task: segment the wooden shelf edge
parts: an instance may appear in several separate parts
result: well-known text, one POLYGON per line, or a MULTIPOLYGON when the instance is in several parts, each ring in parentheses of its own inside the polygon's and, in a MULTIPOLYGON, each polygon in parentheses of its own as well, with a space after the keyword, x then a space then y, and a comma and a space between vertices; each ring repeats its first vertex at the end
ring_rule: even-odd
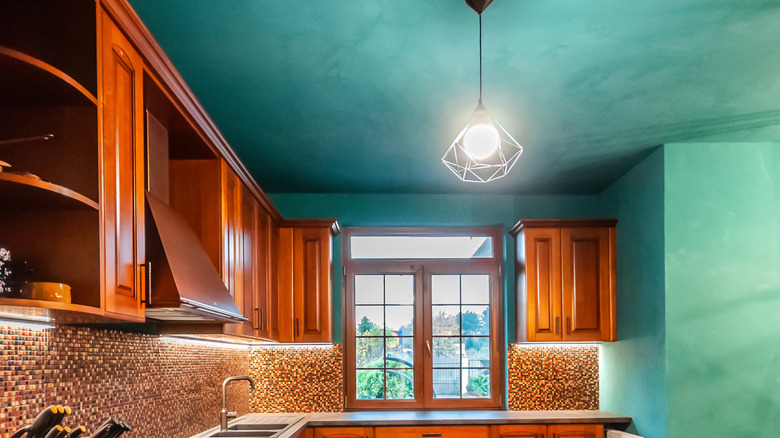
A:
POLYGON ((47 322, 51 324, 100 324, 113 323, 144 322, 144 319, 133 318, 121 315, 110 314, 99 308, 86 305, 39 300, 15 298, 0 298, 0 319, 11 319, 19 321, 28 320, 32 323, 47 322))
POLYGON ((26 63, 43 70, 59 78, 70 85, 82 94, 95 105, 97 105, 98 101, 96 97, 77 81, 62 71, 51 65, 27 54, 8 48, 4 46, 0 46, 0 55, 2 55, 10 57, 26 63))
POLYGON ((99 204, 85 196, 79 193, 67 188, 48 182, 25 176, 6 172, 0 172, 0 181, 7 181, 12 183, 21 184, 59 194, 65 197, 69 198, 90 208, 95 210, 99 210, 99 204))

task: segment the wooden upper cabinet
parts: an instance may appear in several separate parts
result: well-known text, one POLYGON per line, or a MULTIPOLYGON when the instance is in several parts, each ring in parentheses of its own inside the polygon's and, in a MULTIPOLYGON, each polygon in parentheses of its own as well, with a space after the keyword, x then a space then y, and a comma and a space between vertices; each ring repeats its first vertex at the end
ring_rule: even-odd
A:
POLYGON ((272 331, 272 337, 281 342, 331 342, 331 322, 330 318, 331 302, 331 236, 337 228, 334 220, 295 220, 289 221, 279 228, 278 257, 278 292, 275 301, 272 331))
POLYGON ((517 425, 498 425, 490 427, 490 438, 547 438, 547 425, 541 424, 519 424, 517 425))
POLYGON ((560 424, 558 425, 549 425, 548 430, 549 438, 605 438, 604 426, 601 424, 560 424))
POLYGON ((143 115, 143 60, 107 14, 102 13, 102 71, 99 91, 102 125, 102 187, 101 206, 104 247, 104 308, 107 313, 140 319, 144 318, 142 299, 144 293, 143 266, 145 262, 144 249, 144 212, 143 179, 144 172, 143 115))
POLYGON ((616 341, 616 314, 615 257, 616 219, 595 219, 591 220, 522 220, 512 231, 516 236, 516 255, 515 266, 518 295, 518 322, 517 333, 518 341, 540 342, 553 341, 616 341))

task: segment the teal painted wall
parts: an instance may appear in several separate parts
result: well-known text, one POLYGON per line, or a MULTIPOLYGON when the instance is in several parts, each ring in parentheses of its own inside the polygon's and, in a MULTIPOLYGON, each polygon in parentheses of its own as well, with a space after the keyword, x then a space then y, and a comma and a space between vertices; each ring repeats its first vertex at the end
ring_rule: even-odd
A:
POLYGON ((664 336, 664 197, 664 150, 660 148, 602 193, 605 217, 618 217, 617 236, 617 278, 618 342, 601 344, 600 385, 600 409, 632 416, 634 420, 633 432, 648 438, 665 438, 666 402, 664 336))
POLYGON ((666 346, 667 358, 668 437, 776 436, 780 426, 780 311, 780 144, 753 144, 672 144, 665 147, 666 346))
MULTIPOLYGON (((566 217, 597 217, 600 213, 600 198, 596 196, 562 196, 460 195, 423 195, 359 194, 290 194, 278 193, 269 196, 285 218, 337 218, 343 227, 368 226, 482 226, 502 225, 507 232, 521 218, 566 217)), ((342 335, 341 282, 341 238, 334 240, 334 270, 333 299, 334 343, 341 343, 342 335)), ((513 275, 505 275, 505 319, 507 330, 505 339, 509 342, 514 342, 515 299, 513 275)), ((504 272, 510 273, 514 272, 512 264, 514 247, 512 237, 505 233, 504 250, 504 272)))

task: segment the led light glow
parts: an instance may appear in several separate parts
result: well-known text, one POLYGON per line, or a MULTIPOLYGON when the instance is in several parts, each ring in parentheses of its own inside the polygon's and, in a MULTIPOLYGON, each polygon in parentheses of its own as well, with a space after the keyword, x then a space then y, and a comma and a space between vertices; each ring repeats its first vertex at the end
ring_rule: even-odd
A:
POLYGON ((501 139, 499 134, 492 125, 482 123, 470 127, 464 136, 463 141, 465 152, 474 160, 482 160, 489 157, 497 151, 500 145, 501 139))

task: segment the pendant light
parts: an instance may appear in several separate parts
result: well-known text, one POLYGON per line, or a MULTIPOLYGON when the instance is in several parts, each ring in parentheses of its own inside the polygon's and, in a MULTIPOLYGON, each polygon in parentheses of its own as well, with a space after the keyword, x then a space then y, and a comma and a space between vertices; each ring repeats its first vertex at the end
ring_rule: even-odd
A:
POLYGON ((473 9, 479 16, 479 99, 478 104, 468 123, 459 133, 442 158, 444 164, 463 181, 485 183, 505 176, 511 169, 523 151, 522 146, 487 112, 482 102, 482 14, 494 0, 466 0, 467 5, 473 9))

